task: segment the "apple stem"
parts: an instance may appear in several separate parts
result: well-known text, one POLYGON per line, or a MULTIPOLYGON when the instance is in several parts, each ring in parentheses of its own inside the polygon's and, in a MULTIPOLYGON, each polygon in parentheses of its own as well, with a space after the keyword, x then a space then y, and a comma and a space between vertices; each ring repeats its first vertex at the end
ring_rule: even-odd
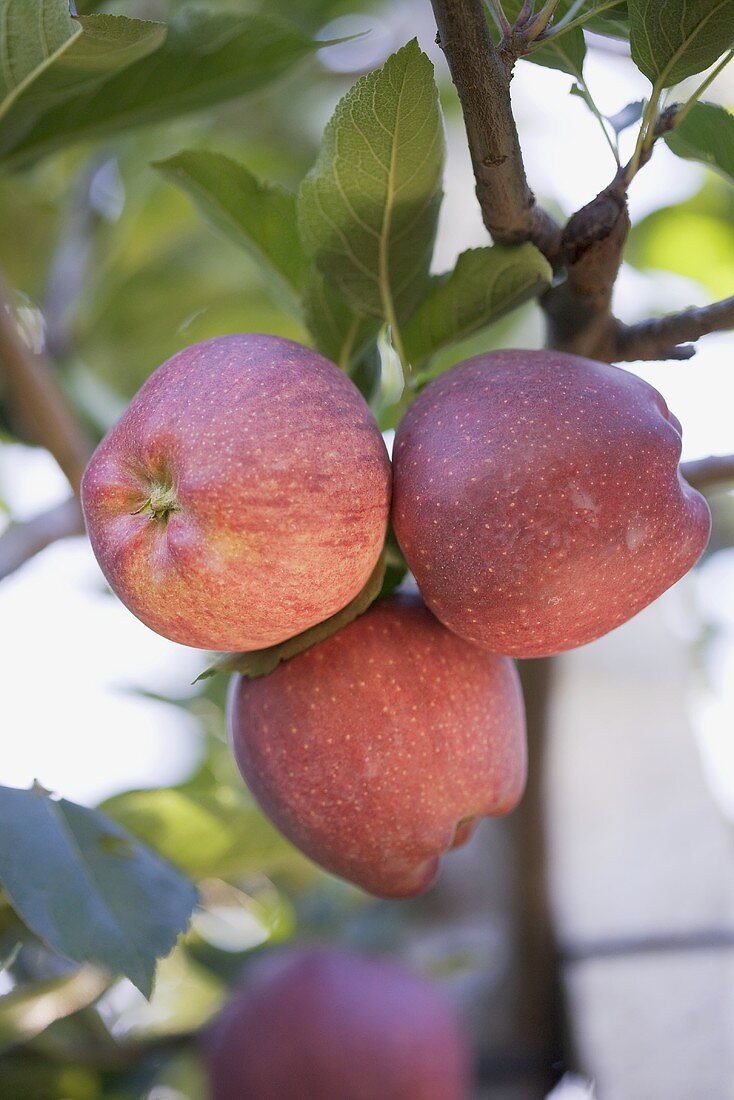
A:
POLYGON ((170 485, 163 485, 154 481, 149 496, 140 507, 131 514, 136 515, 150 512, 153 519, 163 522, 167 521, 170 515, 180 510, 174 487, 170 485))

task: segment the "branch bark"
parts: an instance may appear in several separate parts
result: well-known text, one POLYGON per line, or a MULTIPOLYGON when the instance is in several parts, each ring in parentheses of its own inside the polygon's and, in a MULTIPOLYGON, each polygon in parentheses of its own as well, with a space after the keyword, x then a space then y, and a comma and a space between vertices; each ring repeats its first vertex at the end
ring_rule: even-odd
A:
POLYGON ((610 363, 615 359, 617 326, 612 313, 612 297, 630 227, 627 205, 627 191, 624 175, 621 170, 610 185, 569 219, 561 238, 561 251, 566 272, 565 280, 552 287, 544 296, 541 303, 546 315, 548 346, 610 363))
POLYGON ((711 332, 734 329, 734 296, 723 300, 704 307, 693 308, 630 326, 618 326, 615 360, 622 361, 674 359, 688 359, 696 352, 690 343, 711 332))
POLYGON ((554 266, 559 258, 560 229, 547 212, 538 206, 528 183, 510 101, 510 86, 512 59, 502 55, 491 40, 482 0, 432 0, 439 36, 461 103, 476 182, 476 192, 486 227, 496 242, 506 244, 532 241, 554 266))
POLYGON ((0 582, 37 554, 57 540, 84 533, 84 525, 80 505, 74 496, 25 522, 11 524, 0 538, 0 582))
POLYGON ((79 493, 81 478, 92 449, 91 443, 71 409, 51 369, 43 357, 30 349, 21 336, 7 286, 0 276, 0 368, 8 401, 35 441, 49 450, 66 476, 75 494, 79 493))
MULTIPOLYGON (((547 321, 547 342, 550 347, 608 362, 639 359, 685 359, 694 354, 694 349, 682 345, 714 330, 734 327, 734 300, 629 327, 613 316, 612 297, 630 227, 627 205, 627 190, 635 172, 650 159, 653 144, 647 145, 634 165, 621 168, 608 187, 570 218, 562 232, 547 212, 538 205, 526 177, 509 91, 514 63, 527 46, 527 29, 516 25, 497 48, 492 41, 482 0, 432 0, 439 36, 461 104, 484 223, 495 241, 506 244, 532 241, 549 260, 557 274, 564 272, 566 277, 551 288, 540 301, 547 321)), ((658 115, 652 130, 653 141, 675 126, 679 105, 673 105, 658 115)))
POLYGON ((527 786, 522 801, 509 820, 514 833, 519 872, 516 924, 517 946, 517 1026, 522 1047, 532 1053, 535 1058, 537 1095, 545 1096, 557 1082, 557 1066, 564 1061, 564 1017, 559 952, 552 919, 547 876, 547 848, 545 790, 549 713, 553 684, 553 658, 521 661, 520 668, 526 712, 529 762, 527 786))

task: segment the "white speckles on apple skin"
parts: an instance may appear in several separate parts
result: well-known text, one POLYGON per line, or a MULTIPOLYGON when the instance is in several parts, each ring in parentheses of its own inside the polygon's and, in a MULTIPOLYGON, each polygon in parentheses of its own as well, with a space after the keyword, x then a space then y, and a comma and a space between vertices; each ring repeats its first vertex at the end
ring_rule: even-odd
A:
POLYGON ((153 373, 94 454, 83 480, 82 499, 92 546, 109 583, 129 609, 156 631, 182 644, 218 650, 246 651, 277 643, 336 613, 360 591, 375 565, 384 541, 390 500, 390 466, 385 446, 368 406, 347 376, 313 350, 277 337, 250 334, 217 338, 183 350, 153 373), (177 507, 162 523, 142 508, 155 481, 174 487, 177 507))
POLYGON ((319 864, 382 897, 410 896, 426 889, 437 873, 440 856, 469 835, 471 821, 508 812, 517 804, 524 786, 526 766, 524 711, 516 672, 510 659, 486 653, 449 632, 430 614, 418 598, 405 595, 380 600, 346 628, 259 679, 232 678, 228 710, 230 736, 240 771, 265 811, 288 838, 319 864))
POLYGON ((393 519, 396 535, 428 606, 450 629, 487 649, 517 657, 542 657, 589 642, 631 618, 688 571, 704 551, 711 527, 706 500, 679 478, 680 425, 656 390, 635 376, 615 367, 552 351, 501 351, 478 357, 456 367, 426 387, 407 412, 395 439, 393 519), (450 480, 441 475, 448 464, 454 475, 450 480))

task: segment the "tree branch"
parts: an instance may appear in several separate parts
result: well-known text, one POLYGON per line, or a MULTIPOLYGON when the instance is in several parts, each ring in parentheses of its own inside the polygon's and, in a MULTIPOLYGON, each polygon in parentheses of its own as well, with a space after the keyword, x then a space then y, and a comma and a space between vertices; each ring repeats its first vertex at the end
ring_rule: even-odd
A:
POLYGON ((541 303, 546 315, 549 347, 606 361, 613 362, 617 328, 611 310, 613 291, 630 227, 624 173, 620 170, 610 185, 569 219, 561 238, 561 249, 566 270, 566 279, 551 288, 544 296, 541 303))
POLYGON ((734 455, 719 456, 714 455, 702 459, 692 460, 682 464, 681 469, 682 476, 693 487, 700 490, 729 482, 734 482, 734 455))
POLYGON ((695 349, 686 345, 711 332, 734 329, 734 296, 707 306, 695 308, 653 319, 631 326, 618 325, 615 359, 621 361, 675 359, 688 359, 695 353, 695 349))
POLYGON ((0 538, 0 582, 42 550, 57 540, 84 533, 83 519, 79 503, 75 497, 71 497, 65 501, 25 522, 11 524, 0 538))
POLYGON ((511 108, 509 89, 512 61, 501 54, 492 41, 481 0, 432 0, 439 36, 462 107, 476 183, 476 192, 486 227, 496 242, 509 244, 531 241, 556 265, 560 238, 558 227, 548 213, 538 206, 527 181, 517 132, 511 108))
POLYGON ((89 439, 70 408, 54 374, 44 359, 27 346, 19 331, 7 286, 0 275, 0 369, 7 397, 25 426, 37 442, 49 450, 66 476, 74 492, 78 494, 82 475, 92 449, 89 439))

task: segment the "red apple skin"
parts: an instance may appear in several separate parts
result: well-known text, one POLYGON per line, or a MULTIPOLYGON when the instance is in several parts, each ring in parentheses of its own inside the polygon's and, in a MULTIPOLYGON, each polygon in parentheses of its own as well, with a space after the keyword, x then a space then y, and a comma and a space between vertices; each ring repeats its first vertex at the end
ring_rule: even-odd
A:
POLYGON ((472 358, 435 380, 416 398, 397 431, 393 460, 394 479, 393 522, 397 538, 429 609, 453 632, 492 651, 519 657, 545 657, 592 641, 634 616, 687 572, 702 554, 710 534, 710 513, 704 498, 683 481, 679 472, 682 428, 656 390, 627 371, 571 355, 550 351, 500 351, 472 358))
POLYGON ((389 512, 390 467, 384 443, 368 406, 348 377, 329 361, 298 343, 268 335, 246 334, 208 340, 181 351, 154 372, 93 455, 82 481, 82 501, 92 548, 111 587, 134 614, 159 634, 192 647, 245 652, 278 643, 325 619, 345 606, 363 588, 381 552, 389 512), (158 515, 145 505, 158 492, 158 515), (177 510, 166 512, 169 489, 177 510))
POLYGON ((434 881, 442 854, 468 839, 480 817, 505 814, 516 806, 524 787, 526 768, 524 709, 516 671, 509 659, 489 654, 450 633, 429 613, 417 595, 394 595, 378 601, 347 627, 256 680, 233 677, 228 710, 230 737, 239 769, 264 811, 290 840, 319 865, 378 896, 399 898, 421 893, 434 881))
POLYGON ((205 1049, 212 1100, 469 1100, 470 1058, 454 1009, 435 986, 388 961, 341 951, 312 948, 288 951, 264 960, 238 989, 209 1034, 205 1049))

